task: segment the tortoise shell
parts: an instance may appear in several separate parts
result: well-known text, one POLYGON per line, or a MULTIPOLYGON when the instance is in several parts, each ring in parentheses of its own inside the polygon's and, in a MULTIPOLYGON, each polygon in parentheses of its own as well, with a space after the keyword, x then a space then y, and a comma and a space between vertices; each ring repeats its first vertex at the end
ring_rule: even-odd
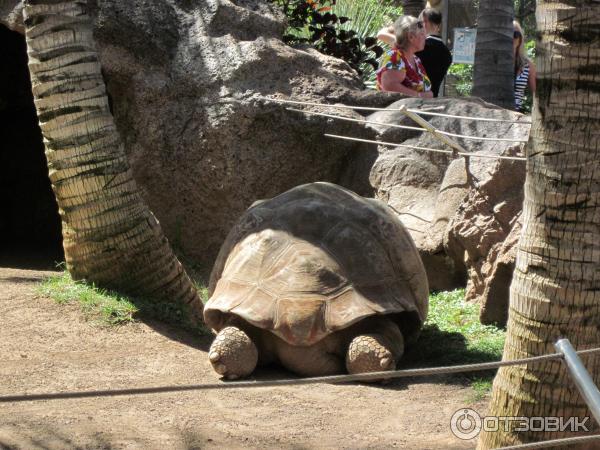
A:
POLYGON ((331 333, 349 326, 364 318, 375 315, 390 314, 396 316, 407 339, 418 330, 426 318, 428 306, 428 285, 425 271, 414 242, 402 224, 387 206, 377 200, 363 198, 337 185, 319 182, 296 187, 272 199, 258 203, 249 208, 230 232, 222 247, 212 272, 209 287, 210 298, 204 309, 205 322, 218 333, 233 314, 259 328, 270 331, 292 345, 305 346, 312 345, 331 333))

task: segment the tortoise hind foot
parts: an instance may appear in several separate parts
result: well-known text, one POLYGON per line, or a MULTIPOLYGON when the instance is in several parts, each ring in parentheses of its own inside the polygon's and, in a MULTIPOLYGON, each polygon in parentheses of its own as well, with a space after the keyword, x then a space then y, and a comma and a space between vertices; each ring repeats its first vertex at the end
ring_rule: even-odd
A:
POLYGON ((350 374, 355 374, 360 373, 386 371, 395 369, 397 360, 401 355, 394 355, 387 338, 380 334, 363 334, 355 337, 351 342, 348 348, 346 356, 346 368, 350 374))
POLYGON ((227 379, 235 379, 247 376, 255 369, 258 359, 258 351, 255 345, 246 333, 237 327, 231 326, 224 328, 218 333, 209 350, 209 359, 215 371, 227 379))

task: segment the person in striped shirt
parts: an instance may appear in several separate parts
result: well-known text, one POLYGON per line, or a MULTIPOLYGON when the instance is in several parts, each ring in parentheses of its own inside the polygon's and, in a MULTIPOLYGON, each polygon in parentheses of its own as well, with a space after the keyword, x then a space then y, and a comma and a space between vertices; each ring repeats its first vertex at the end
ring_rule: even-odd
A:
POLYGON ((515 108, 518 112, 523 112, 526 88, 528 87, 532 95, 535 93, 536 85, 536 71, 535 64, 527 56, 524 43, 524 37, 522 29, 520 25, 517 21, 513 21, 514 34, 513 39, 514 65, 515 83, 514 82, 515 108))

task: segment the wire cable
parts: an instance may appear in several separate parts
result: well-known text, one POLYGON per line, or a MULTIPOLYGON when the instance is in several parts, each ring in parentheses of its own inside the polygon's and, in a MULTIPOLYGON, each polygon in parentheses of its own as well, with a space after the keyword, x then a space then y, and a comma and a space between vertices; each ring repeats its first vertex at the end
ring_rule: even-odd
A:
MULTIPOLYGON (((545 355, 506 361, 427 368, 388 371, 303 378, 261 381, 243 381, 220 383, 186 385, 174 386, 164 386, 141 388, 83 391, 52 393, 26 394, 0 396, 0 403, 80 398, 93 397, 105 397, 189 391, 229 389, 274 387, 303 385, 321 383, 328 383, 333 384, 360 381, 375 381, 402 378, 488 370, 506 366, 535 363, 543 361, 562 359, 563 353, 554 353, 545 355)), ((576 352, 580 355, 586 355, 600 353, 600 347, 576 352)))
POLYGON ((497 448, 494 450, 512 450, 535 449, 544 449, 558 446, 567 445, 572 445, 585 443, 600 440, 600 435, 596 434, 596 435, 583 436, 579 436, 536 442, 503 447, 497 448))
MULTIPOLYGON (((357 138, 339 135, 328 134, 324 134, 324 136, 332 138, 355 141, 359 142, 372 143, 389 147, 400 147, 418 150, 425 151, 449 154, 454 154, 453 150, 438 149, 426 147, 415 146, 404 144, 400 144, 381 141, 357 138)), ((477 153, 456 152, 456 154, 461 156, 485 158, 496 159, 516 160, 521 161, 526 161, 527 157, 514 156, 492 155, 477 153)))
MULTIPOLYGON (((321 113, 291 108, 286 108, 287 110, 306 114, 332 118, 347 121, 383 126, 392 128, 396 128, 419 131, 430 131, 424 128, 404 125, 377 122, 368 120, 351 118, 330 114, 321 113)), ((470 140, 491 141, 513 142, 524 143, 528 142, 527 140, 506 138, 493 138, 463 135, 444 131, 436 129, 436 132, 442 135, 470 140)))
MULTIPOLYGON (((328 104, 312 102, 288 100, 265 97, 260 97, 261 99, 278 103, 325 107, 344 109, 372 111, 385 111, 396 112, 401 110, 397 108, 365 107, 359 106, 352 106, 340 104, 328 104)), ((435 116, 453 118, 461 120, 481 121, 503 123, 526 124, 532 124, 532 121, 522 120, 499 119, 457 115, 453 115, 442 113, 438 113, 428 110, 412 109, 408 109, 408 111, 423 115, 435 116)))

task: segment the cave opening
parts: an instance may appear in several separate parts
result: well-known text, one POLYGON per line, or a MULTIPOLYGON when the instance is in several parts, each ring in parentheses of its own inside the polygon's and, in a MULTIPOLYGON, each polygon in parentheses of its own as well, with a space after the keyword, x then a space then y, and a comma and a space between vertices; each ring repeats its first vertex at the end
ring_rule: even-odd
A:
POLYGON ((2 204, 0 211, 0 267, 19 267, 35 269, 51 269, 64 260, 62 245, 61 224, 56 201, 51 188, 46 161, 42 136, 35 110, 27 64, 25 37, 0 24, 0 48, 3 70, 0 71, 0 197, 2 204))

